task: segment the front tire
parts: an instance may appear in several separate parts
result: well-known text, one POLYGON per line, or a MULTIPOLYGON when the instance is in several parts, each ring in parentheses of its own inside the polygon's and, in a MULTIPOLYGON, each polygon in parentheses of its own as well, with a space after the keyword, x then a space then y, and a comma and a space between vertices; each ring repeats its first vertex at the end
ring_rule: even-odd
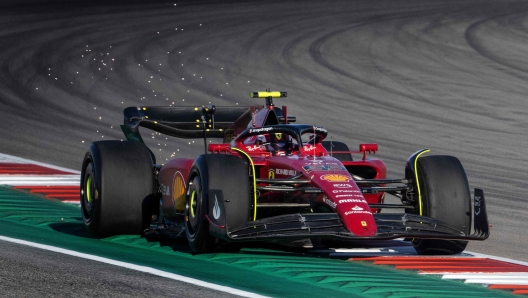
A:
POLYGON ((250 192, 249 188, 250 186, 247 166, 241 158, 235 156, 220 154, 206 154, 198 157, 191 168, 189 179, 188 193, 186 197, 185 212, 185 217, 186 233, 189 244, 194 254, 209 253, 214 251, 216 244, 220 244, 219 240, 211 235, 209 231, 209 222, 205 216, 211 212, 208 212, 208 198, 210 189, 215 189, 222 190, 224 202, 223 202, 226 215, 226 223, 227 229, 235 228, 249 221, 250 217, 251 202, 249 196, 250 192))
POLYGON ((154 199, 154 175, 151 154, 147 147, 142 143, 136 142, 106 141, 99 141, 91 144, 83 162, 81 174, 81 206, 83 221, 88 231, 96 237, 104 237, 122 234, 140 234, 148 227, 152 213, 152 203, 154 199))
MULTIPOLYGON (((419 202, 416 208, 419 215, 426 216, 440 220, 448 225, 469 235, 471 227, 471 198, 466 174, 460 162, 456 157, 450 156, 427 156, 418 159, 417 164, 418 185, 419 185, 422 197, 422 207, 420 210, 419 202)), ((415 249, 419 254, 426 255, 448 255, 460 253, 466 248, 468 242, 457 240, 419 239, 414 239, 413 244, 415 249)))
POLYGON ((193 166, 190 175, 191 179, 188 188, 188 192, 185 205, 185 227, 187 239, 193 253, 196 254, 213 252, 216 241, 216 239, 209 234, 209 223, 205 216, 207 213, 207 192, 204 188, 204 184, 207 184, 205 173, 197 166, 193 166))

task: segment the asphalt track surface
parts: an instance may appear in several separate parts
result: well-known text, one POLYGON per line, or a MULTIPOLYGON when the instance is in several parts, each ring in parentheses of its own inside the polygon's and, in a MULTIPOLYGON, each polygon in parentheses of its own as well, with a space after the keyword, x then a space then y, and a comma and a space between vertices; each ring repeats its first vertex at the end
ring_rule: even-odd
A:
MULTIPOLYGON (((141 105, 237 105, 263 104, 248 98, 248 92, 268 89, 288 91, 288 98, 274 101, 278 105, 288 105, 290 114, 297 116, 298 122, 321 125, 329 130, 334 140, 344 141, 353 149, 360 143, 377 142, 380 149, 376 156, 385 160, 391 177, 402 177, 405 161, 410 154, 422 148, 430 148, 433 153, 457 156, 465 166, 471 186, 485 189, 492 232, 489 241, 470 243, 467 250, 528 261, 525 251, 528 217, 525 194, 528 183, 527 135, 528 117, 527 85, 528 71, 528 1, 426 1, 422 0, 318 1, 51 1, 3 1, 0 7, 0 152, 79 170, 86 149, 91 141, 123 138, 120 128, 123 107, 141 105)), ((144 134, 160 163, 174 156, 193 157, 204 149, 201 140, 169 140, 145 130, 144 134)))
POLYGON ((2 251, 0 259, 0 291, 3 297, 151 297, 171 297, 177 293, 179 297, 205 297, 209 298, 224 297, 233 297, 233 295, 196 286, 191 286, 187 284, 169 279, 161 278, 154 275, 98 262, 61 254, 57 257, 57 253, 27 246, 0 241, 0 247, 2 251))

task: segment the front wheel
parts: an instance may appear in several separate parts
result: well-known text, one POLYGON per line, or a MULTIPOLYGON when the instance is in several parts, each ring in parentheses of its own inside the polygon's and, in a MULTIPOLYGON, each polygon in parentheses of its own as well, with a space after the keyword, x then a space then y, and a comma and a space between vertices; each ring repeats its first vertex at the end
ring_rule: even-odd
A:
MULTIPOLYGON (((252 205, 250 197, 250 184, 247 165, 240 157, 222 154, 207 154, 198 157, 191 168, 185 206, 185 225, 188 242, 194 254, 207 253, 211 252, 222 242, 210 234, 210 221, 206 218, 208 214, 216 218, 213 210, 209 210, 209 190, 222 190, 226 225, 227 230, 236 228, 250 220, 250 212, 252 205)), ((231 251, 239 249, 237 245, 233 244, 222 247, 231 251)))
POLYGON ((191 170, 190 175, 191 179, 189 183, 185 206, 185 223, 187 240, 194 254, 213 252, 216 240, 216 239, 209 234, 209 224, 206 218, 207 210, 207 192, 204 188, 203 180, 208 178, 202 176, 205 174, 195 165, 191 170))
MULTIPOLYGON (((466 174, 460 162, 456 157, 450 156, 428 156, 419 158, 417 162, 417 177, 414 178, 416 186, 419 187, 421 200, 418 200, 416 208, 418 214, 440 220, 452 227, 469 235, 471 227, 471 198, 466 174)), ((460 253, 466 248, 468 242, 457 240, 419 239, 414 239, 413 244, 415 249, 419 254, 426 255, 448 255, 460 253)))

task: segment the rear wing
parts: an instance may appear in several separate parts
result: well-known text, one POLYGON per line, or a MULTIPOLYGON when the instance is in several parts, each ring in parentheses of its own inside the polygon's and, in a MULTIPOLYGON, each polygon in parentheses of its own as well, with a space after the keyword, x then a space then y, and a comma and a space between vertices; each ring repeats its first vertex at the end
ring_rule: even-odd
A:
POLYGON ((211 105, 200 107, 150 107, 146 106, 142 107, 129 107, 124 110, 124 123, 121 127, 128 141, 143 141, 139 132, 139 127, 147 128, 163 134, 175 137, 191 139, 198 138, 224 138, 226 130, 232 127, 235 122, 242 122, 249 123, 251 119, 250 107, 233 106, 223 107, 216 107, 211 105))

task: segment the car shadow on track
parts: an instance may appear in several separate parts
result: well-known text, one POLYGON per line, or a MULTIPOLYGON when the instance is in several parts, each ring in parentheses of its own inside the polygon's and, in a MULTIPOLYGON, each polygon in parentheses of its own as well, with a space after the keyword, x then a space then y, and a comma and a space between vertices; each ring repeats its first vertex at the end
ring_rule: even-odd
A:
POLYGON ((89 234, 89 233, 82 222, 82 218, 78 218, 80 222, 53 223, 49 225, 53 230, 62 233, 80 237, 87 238, 96 238, 89 234))
MULTIPOLYGON (((298 256, 313 257, 318 257, 347 260, 353 255, 360 255, 365 256, 376 255, 393 254, 386 251, 375 251, 369 252, 369 248, 384 248, 391 247, 397 250, 399 248, 404 249, 410 245, 402 241, 346 241, 322 242, 318 240, 300 239, 302 240, 293 240, 266 242, 226 243, 220 243, 214 253, 240 253, 246 255, 261 255, 290 256, 294 254, 298 256), (338 247, 345 247, 353 249, 363 249, 356 252, 350 251, 340 253, 338 247)), ((158 243, 160 247, 169 247, 172 251, 188 254, 193 254, 184 235, 174 234, 157 234, 147 233, 142 235, 126 235, 132 237, 127 239, 141 240, 151 243, 158 243)), ((119 242, 119 238, 123 238, 123 236, 102 237, 95 237, 88 232, 80 219, 79 222, 54 223, 49 225, 54 231, 78 237, 103 240, 107 239, 113 242, 119 242)))

